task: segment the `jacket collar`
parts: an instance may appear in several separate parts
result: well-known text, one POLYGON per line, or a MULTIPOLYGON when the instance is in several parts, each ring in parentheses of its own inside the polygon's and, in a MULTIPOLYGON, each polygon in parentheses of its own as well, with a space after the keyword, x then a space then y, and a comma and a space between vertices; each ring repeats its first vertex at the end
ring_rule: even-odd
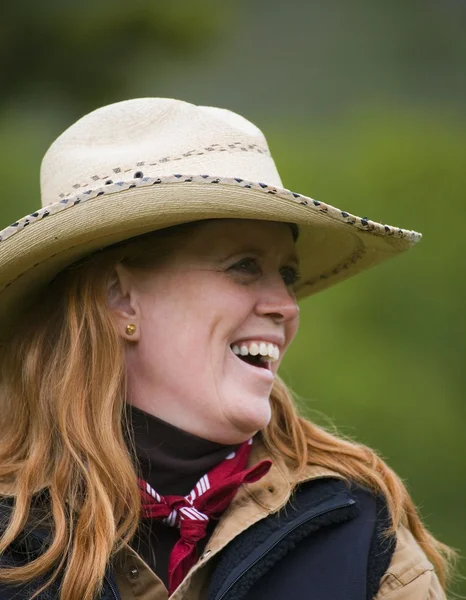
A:
POLYGON ((291 462, 280 456, 271 456, 261 437, 256 435, 251 452, 248 467, 266 459, 272 460, 272 466, 267 474, 257 482, 243 487, 255 502, 269 513, 274 513, 287 503, 295 486, 314 479, 325 478, 345 479, 342 475, 330 469, 317 465, 309 464, 299 475, 295 474, 291 462))

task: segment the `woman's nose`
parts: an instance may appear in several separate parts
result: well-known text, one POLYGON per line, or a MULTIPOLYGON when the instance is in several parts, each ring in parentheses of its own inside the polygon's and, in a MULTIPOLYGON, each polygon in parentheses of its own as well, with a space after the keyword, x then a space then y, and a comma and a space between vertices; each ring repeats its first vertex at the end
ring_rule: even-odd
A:
POLYGON ((267 316, 278 322, 288 322, 298 318, 299 314, 299 308, 296 299, 291 291, 282 282, 281 285, 274 286, 272 290, 270 286, 264 289, 262 294, 256 305, 256 313, 260 316, 267 316))

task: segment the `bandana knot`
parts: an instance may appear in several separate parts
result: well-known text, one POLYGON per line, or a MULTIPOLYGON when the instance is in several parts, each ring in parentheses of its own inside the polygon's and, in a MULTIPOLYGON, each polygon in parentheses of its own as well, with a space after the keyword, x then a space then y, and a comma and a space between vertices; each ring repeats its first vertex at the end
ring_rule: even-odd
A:
POLYGON ((180 530, 181 539, 188 545, 194 545, 206 535, 208 520, 202 521, 194 521, 182 520, 180 530))
POLYGON ((189 570, 197 562, 196 543, 206 536, 208 523, 214 519, 218 519, 230 504, 239 487, 243 484, 257 481, 268 472, 272 464, 270 460, 264 460, 248 469, 246 467, 251 448, 252 438, 239 446, 236 451, 231 453, 218 465, 201 478, 191 492, 185 497, 173 495, 161 496, 144 480, 138 479, 141 497, 141 514, 143 518, 159 519, 168 526, 179 528, 181 537, 174 546, 170 555, 168 572, 169 592, 171 595, 182 581, 189 570))

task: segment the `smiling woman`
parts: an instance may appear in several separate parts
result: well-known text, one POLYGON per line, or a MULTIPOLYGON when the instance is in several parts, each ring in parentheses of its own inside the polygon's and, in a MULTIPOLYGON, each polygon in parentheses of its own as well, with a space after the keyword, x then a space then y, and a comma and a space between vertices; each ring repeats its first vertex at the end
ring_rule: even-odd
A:
POLYGON ((299 327, 298 301, 406 249, 419 240, 421 234, 368 221, 283 188, 261 131, 232 112, 164 99, 141 99, 116 104, 94 111, 69 128, 49 149, 42 166, 43 207, 0 232, 0 296, 2 324, 0 410, 0 600, 23 598, 154 600, 252 600, 308 597, 309 589, 321 600, 376 598, 433 600, 444 598, 450 550, 427 533, 402 482, 370 448, 336 437, 298 415, 290 392, 276 372, 299 327))

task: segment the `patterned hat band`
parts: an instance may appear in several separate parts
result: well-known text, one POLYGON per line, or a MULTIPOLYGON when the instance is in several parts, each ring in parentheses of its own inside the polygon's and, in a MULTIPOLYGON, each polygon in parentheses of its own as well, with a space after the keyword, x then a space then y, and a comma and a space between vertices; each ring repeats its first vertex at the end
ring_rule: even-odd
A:
POLYGON ((0 232, 0 325, 9 321, 9 315, 27 304, 27 299, 63 268, 86 254, 124 239, 185 222, 216 218, 257 219, 295 223, 300 231, 297 247, 302 277, 297 290, 299 298, 326 288, 409 248, 421 239, 421 234, 360 217, 284 188, 264 137, 257 127, 239 115, 223 109, 197 106, 175 99, 145 98, 112 104, 90 113, 66 130, 52 145, 44 157, 41 170, 42 208, 20 219, 0 232))

